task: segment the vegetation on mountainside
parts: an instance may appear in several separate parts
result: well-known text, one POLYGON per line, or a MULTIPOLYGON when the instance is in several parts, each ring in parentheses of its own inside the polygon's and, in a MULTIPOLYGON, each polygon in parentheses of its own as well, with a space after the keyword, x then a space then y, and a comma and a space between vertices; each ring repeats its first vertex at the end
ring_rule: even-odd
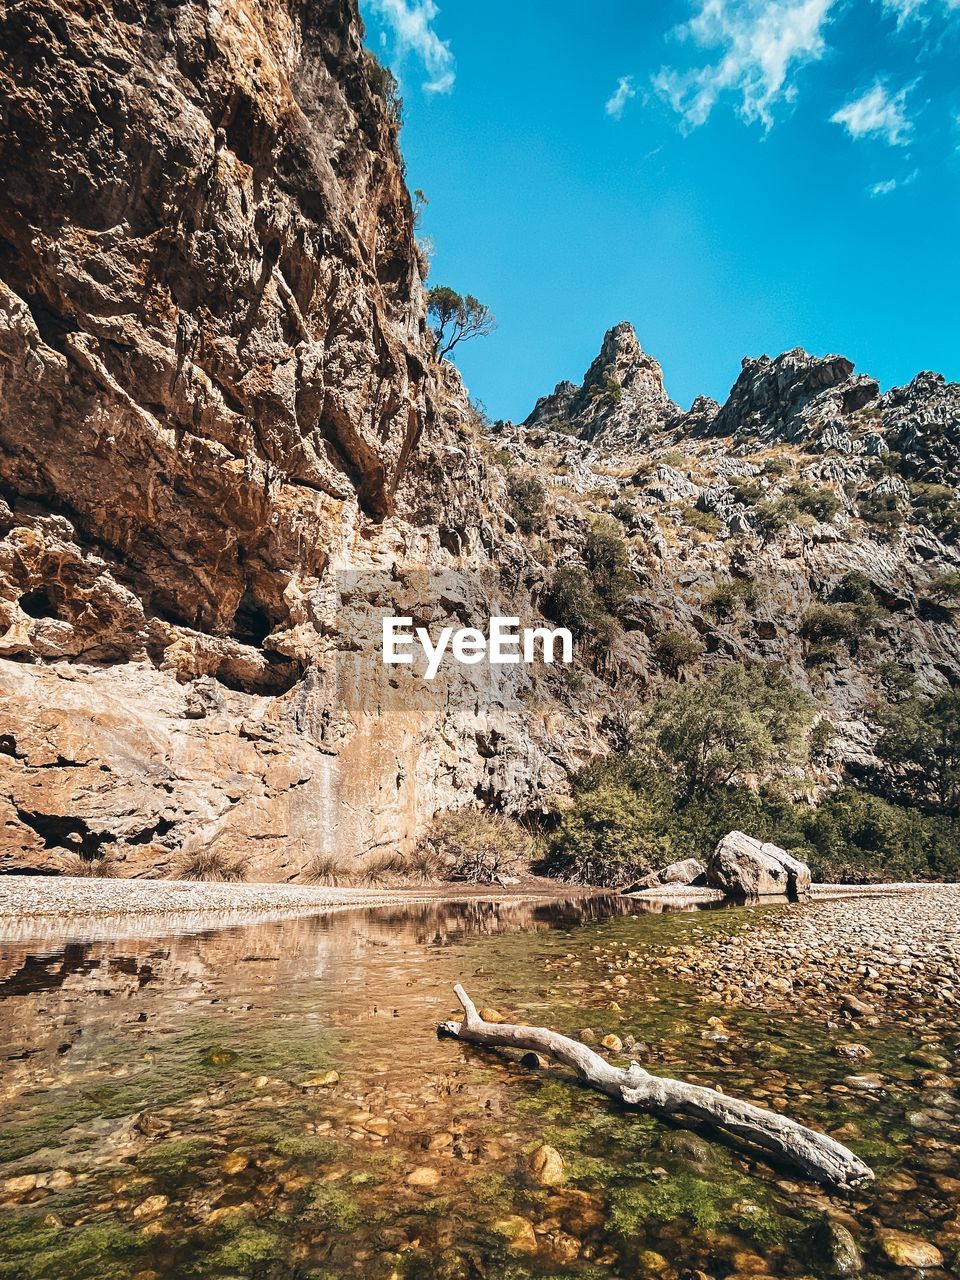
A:
POLYGON ((619 628, 617 618, 635 587, 635 580, 629 566, 629 550, 616 520, 601 516, 596 519, 584 542, 581 554, 584 565, 565 565, 557 569, 543 601, 543 613, 552 621, 569 629, 575 640, 598 652, 609 643, 619 628))
POLYGON ((669 861, 689 857, 704 858, 724 834, 735 828, 777 843, 809 862, 817 878, 827 880, 946 878, 960 875, 960 694, 950 691, 931 701, 910 698, 880 716, 879 768, 871 792, 843 786, 816 806, 796 794, 809 766, 826 748, 833 728, 815 717, 815 703, 771 668, 729 665, 698 684, 671 688, 645 710, 633 728, 629 750, 588 766, 574 780, 572 805, 554 816, 544 868, 562 879, 621 887, 669 861))
POLYGON ((381 63, 371 51, 365 50, 363 55, 368 81, 373 92, 383 101, 388 117, 398 129, 402 125, 404 104, 400 91, 399 82, 391 69, 381 63))
POLYGON ((510 470, 507 477, 507 489, 511 512, 521 532, 531 534, 539 530, 546 513, 547 505, 547 493, 542 481, 531 471, 510 470))
POLYGON ((436 355, 440 359, 447 357, 461 342, 488 335, 496 329, 496 320, 489 308, 471 294, 462 295, 447 286, 439 285, 431 288, 427 294, 427 314, 433 328, 436 355))

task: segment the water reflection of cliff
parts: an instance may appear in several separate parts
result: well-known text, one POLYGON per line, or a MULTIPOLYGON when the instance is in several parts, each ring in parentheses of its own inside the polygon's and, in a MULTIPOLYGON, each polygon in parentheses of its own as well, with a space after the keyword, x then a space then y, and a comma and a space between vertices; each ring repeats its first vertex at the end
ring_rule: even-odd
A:
POLYGON ((33 930, 25 940, 0 944, 0 1061, 32 1068, 56 1058, 88 1056, 100 1031, 107 1034, 118 1024, 144 1024, 144 1035, 171 1029, 179 1017, 207 1009, 221 1017, 256 1007, 272 1018, 291 1000, 306 1001, 328 1025, 345 1025, 373 1001, 410 1006, 437 1000, 457 976, 460 964, 475 972, 477 939, 575 929, 579 925, 623 914, 637 914, 653 906, 613 896, 571 900, 487 902, 472 900, 340 912, 152 938, 136 937, 121 940, 37 938, 33 930))

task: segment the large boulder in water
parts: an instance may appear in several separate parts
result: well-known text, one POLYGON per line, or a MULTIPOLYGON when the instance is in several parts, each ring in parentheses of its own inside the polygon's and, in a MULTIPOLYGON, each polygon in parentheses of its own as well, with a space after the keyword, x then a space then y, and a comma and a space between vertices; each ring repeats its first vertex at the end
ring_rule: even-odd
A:
POLYGON ((812 877, 808 866, 774 844, 757 840, 739 831, 732 831, 719 842, 709 860, 706 873, 708 884, 725 892, 728 896, 742 898, 757 898, 767 896, 788 896, 796 900, 809 892, 812 877))
POLYGON ((692 858, 672 863, 658 871, 651 872, 630 887, 626 892, 638 892, 665 886, 698 886, 706 884, 706 869, 702 863, 695 859, 692 858))

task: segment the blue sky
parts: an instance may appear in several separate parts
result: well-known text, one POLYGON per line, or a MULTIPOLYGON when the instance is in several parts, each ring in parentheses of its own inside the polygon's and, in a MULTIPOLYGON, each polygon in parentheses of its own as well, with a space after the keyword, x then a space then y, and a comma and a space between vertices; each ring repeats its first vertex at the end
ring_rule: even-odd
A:
POLYGON ((411 186, 427 193, 420 231, 435 244, 430 281, 474 293, 491 307, 499 321, 495 335, 458 348, 458 362, 471 391, 494 417, 521 418, 561 377, 579 381, 608 327, 625 318, 634 323, 642 345, 662 362, 670 395, 686 406, 699 392, 724 400, 744 357, 802 346, 818 354, 841 351, 888 388, 929 367, 960 380, 960 0, 553 0, 362 0, 370 47, 398 73, 406 108, 401 141, 411 186))

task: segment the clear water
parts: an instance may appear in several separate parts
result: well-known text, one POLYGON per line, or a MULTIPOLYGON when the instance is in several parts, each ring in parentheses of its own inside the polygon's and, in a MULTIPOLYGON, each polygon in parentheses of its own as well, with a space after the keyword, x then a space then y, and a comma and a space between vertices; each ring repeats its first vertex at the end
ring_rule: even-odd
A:
POLYGON ((219 929, 181 937, 0 941, 0 1280, 170 1280, 196 1276, 254 1280, 331 1280, 335 1277, 630 1277, 829 1276, 837 1267, 810 1233, 826 1213, 853 1232, 868 1276, 900 1275, 881 1246, 884 1229, 898 1229, 938 1245, 945 1262, 931 1277, 953 1275, 960 1245, 960 1027, 933 1023, 925 1049, 950 1065, 937 1073, 906 1059, 921 1046, 917 1030, 892 1020, 856 1032, 873 1054, 868 1064, 850 1065, 833 1051, 849 1034, 819 1018, 718 1008, 693 987, 665 980, 654 965, 617 970, 616 958, 680 942, 721 915, 624 915, 622 899, 544 905, 436 904, 219 929), (451 988, 460 979, 480 1005, 577 1035, 583 1027, 637 1037, 634 1055, 652 1070, 722 1087, 837 1134, 877 1168, 877 1185, 850 1198, 838 1197, 702 1132, 689 1132, 623 1109, 556 1070, 534 1070, 435 1036, 435 1025, 458 1009, 451 988), (565 1161, 562 1185, 542 1186, 530 1170, 530 1153, 546 1143, 565 1161), (881 1075, 881 1088, 867 1089, 844 1081, 864 1071, 881 1075))

